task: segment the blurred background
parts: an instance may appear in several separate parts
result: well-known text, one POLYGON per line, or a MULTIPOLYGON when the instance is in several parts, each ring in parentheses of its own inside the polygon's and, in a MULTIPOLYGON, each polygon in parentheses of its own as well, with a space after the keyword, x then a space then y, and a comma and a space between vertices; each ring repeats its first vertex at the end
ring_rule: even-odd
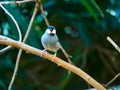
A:
MULTIPOLYGON (((69 54, 73 56, 72 61, 75 65, 83 70, 91 76, 101 84, 105 84, 113 78, 116 74, 120 72, 120 55, 110 43, 106 39, 107 36, 110 36, 120 47, 120 35, 119 37, 120 31, 120 0, 59 0, 42 0, 43 7, 50 24, 55 26, 57 30, 57 34, 59 38, 60 42, 64 48, 69 54)), ((83 80, 83 79, 76 75, 72 73, 68 76, 68 71, 45 59, 28 53, 24 51, 21 58, 18 73, 13 86, 13 90, 74 90, 81 90, 86 89, 91 86, 83 80)), ((13 73, 17 55, 19 49, 13 48, 0 56, 0 90, 6 90, 10 82, 13 73)), ((35 2, 29 2, 31 3, 20 4, 4 5, 7 10, 14 16, 18 23, 20 27, 23 38, 25 34, 35 6, 35 2)), ((30 34, 26 43, 30 45, 39 49, 43 49, 40 39, 46 28, 47 27, 44 21, 44 19, 39 9, 33 25, 30 34)), ((0 8, 0 34, 17 40, 19 39, 17 30, 15 25, 9 16, 0 8)), ((120 77, 111 84, 108 87, 116 86, 120 84, 120 77)), ((61 50, 58 50, 57 56, 67 61, 64 55, 61 50)), ((0 45, 0 49, 4 48, 4 45, 0 45)), ((3 1, 12 1, 10 0, 0 0, 3 1)))

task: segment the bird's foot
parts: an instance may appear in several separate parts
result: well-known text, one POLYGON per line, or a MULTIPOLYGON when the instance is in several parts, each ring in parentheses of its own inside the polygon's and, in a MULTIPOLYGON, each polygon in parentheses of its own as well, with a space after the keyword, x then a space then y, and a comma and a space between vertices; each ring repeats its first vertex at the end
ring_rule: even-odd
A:
POLYGON ((71 55, 67 55, 67 58, 72 58, 72 56, 71 55))
POLYGON ((44 53, 45 55, 45 53, 47 49, 45 49, 41 51, 41 57, 44 53))

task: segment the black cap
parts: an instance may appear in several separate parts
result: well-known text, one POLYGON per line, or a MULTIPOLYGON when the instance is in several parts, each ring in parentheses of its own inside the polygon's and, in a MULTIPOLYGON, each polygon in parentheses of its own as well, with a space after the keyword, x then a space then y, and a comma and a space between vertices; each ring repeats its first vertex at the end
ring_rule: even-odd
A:
POLYGON ((55 26, 48 26, 48 29, 52 30, 55 29, 55 26))

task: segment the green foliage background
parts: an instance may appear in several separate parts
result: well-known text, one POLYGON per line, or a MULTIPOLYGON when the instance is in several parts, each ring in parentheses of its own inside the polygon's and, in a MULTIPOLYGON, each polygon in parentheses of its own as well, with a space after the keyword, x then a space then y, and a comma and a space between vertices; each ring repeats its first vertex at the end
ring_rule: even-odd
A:
MULTIPOLYGON (((42 0, 42 4, 50 24, 56 26, 57 32, 60 42, 66 51, 73 56, 72 60, 74 64, 78 67, 82 68, 84 71, 90 75, 96 80, 102 84, 106 83, 113 78, 116 74, 120 72, 120 56, 118 52, 114 48, 106 39, 107 36, 109 36, 120 46, 119 34, 120 32, 120 0, 42 0)), ((74 90, 83 90, 89 86, 85 81, 73 73, 68 76, 68 71, 60 67, 57 67, 57 65, 42 58, 25 52, 23 52, 21 59, 18 73, 13 86, 13 90, 74 90)), ((17 52, 18 54, 18 49, 15 48, 1 55, 0 56, 0 90, 7 90, 7 88, 11 79, 13 72, 16 60, 17 52)), ((24 36, 33 12, 35 4, 33 1, 29 3, 22 4, 18 5, 16 4, 8 5, 4 5, 7 10, 14 16, 18 23, 21 29, 22 35, 24 36)), ((36 17, 30 34, 27 41, 27 44, 40 49, 43 49, 40 39, 46 28, 47 27, 42 16, 40 10, 36 17)), ((10 37, 18 41, 18 33, 16 28, 13 22, 9 16, 4 13, 4 12, 0 7, 0 34, 6 36, 10 37)), ((61 51, 58 51, 57 56, 65 60, 66 59, 61 51)), ((109 86, 119 85, 120 80, 119 78, 109 86)), ((0 45, 1 49, 6 46, 0 45)), ((1 0, 4 1, 8 0, 1 0)))

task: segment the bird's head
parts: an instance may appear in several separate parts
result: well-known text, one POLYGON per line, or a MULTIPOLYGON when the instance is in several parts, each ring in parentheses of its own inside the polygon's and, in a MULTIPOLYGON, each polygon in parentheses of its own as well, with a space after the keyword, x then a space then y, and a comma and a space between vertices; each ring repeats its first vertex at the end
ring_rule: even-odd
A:
POLYGON ((46 33, 51 35, 55 35, 56 33, 56 31, 55 26, 48 26, 46 30, 46 33))

